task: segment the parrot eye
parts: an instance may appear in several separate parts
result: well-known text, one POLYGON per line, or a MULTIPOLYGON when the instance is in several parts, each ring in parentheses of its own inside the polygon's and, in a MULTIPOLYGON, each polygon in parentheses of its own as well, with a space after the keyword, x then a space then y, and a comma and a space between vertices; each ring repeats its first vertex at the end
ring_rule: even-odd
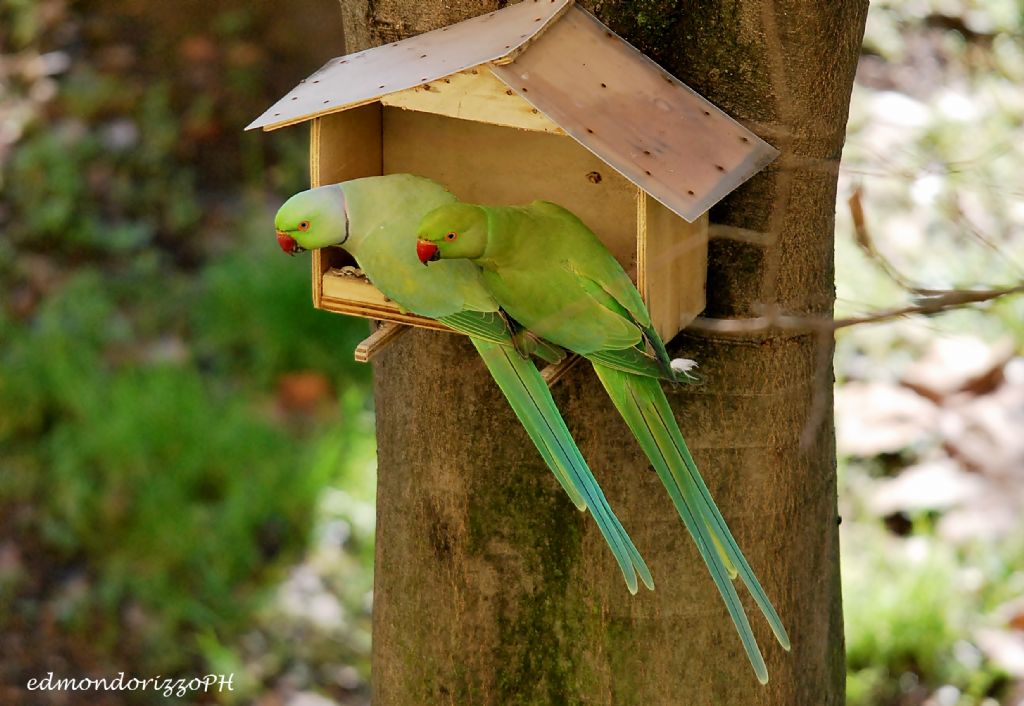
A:
POLYGON ((308 231, 310 227, 310 222, 308 221, 303 221, 298 224, 298 230, 301 231, 308 231))
POLYGON ((449 241, 453 241, 458 237, 456 232, 448 232, 445 237, 445 239, 449 241))

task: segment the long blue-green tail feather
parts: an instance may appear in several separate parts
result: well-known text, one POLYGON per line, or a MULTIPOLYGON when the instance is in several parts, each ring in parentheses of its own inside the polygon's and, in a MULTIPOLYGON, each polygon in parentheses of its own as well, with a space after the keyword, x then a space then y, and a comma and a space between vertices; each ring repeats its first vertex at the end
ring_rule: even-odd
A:
POLYGON ((789 641, 781 622, 715 505, 686 447, 660 385, 656 379, 629 374, 594 362, 594 367, 606 390, 657 471, 687 528, 691 533, 734 622, 748 657, 760 681, 767 682, 767 670, 734 586, 729 578, 738 574, 755 599, 782 645, 788 649, 789 641))
POLYGON ((647 566, 630 538, 609 505, 597 482, 575 444, 556 407, 545 382, 532 361, 524 359, 509 345, 498 344, 471 337, 473 343, 519 419, 553 473, 571 498, 580 498, 585 503, 581 509, 589 508, 619 565, 631 593, 638 591, 637 575, 649 589, 653 589, 653 579, 647 566))
POLYGON ((738 574, 764 615, 779 643, 788 652, 791 648, 790 639, 778 614, 738 545, 713 499, 680 433, 678 441, 678 448, 692 480, 700 492, 704 502, 705 516, 720 539, 720 546, 733 568, 734 577, 738 574))

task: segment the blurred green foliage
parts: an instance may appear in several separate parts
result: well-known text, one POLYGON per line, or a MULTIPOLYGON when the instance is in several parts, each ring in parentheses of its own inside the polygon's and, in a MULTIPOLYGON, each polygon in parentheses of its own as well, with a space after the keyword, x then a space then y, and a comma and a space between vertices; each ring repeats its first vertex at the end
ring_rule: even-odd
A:
MULTIPOLYGON (((844 152, 837 223, 837 316, 854 316, 915 303, 915 293, 891 276, 892 269, 912 286, 927 288, 996 288, 1024 281, 1024 216, 1020 172, 1024 149, 1024 7, 1016 0, 882 0, 871 4, 844 152), (844 199, 858 189, 865 213, 864 233, 856 233, 844 199), (866 232, 885 265, 867 255, 861 241, 866 232)), ((1024 553, 1020 542, 989 538, 954 543, 935 530, 940 513, 925 510, 883 519, 867 502, 877 487, 909 466, 954 451, 909 447, 893 458, 840 458, 844 608, 847 642, 847 701, 850 706, 993 706, 1018 702, 1020 685, 978 645, 979 630, 1005 627, 1005 605, 1024 594, 1024 553), (907 525, 896 531, 886 521, 907 525)), ((840 384, 851 380, 883 382, 898 387, 901 373, 938 338, 967 334, 1024 353, 1024 297, 1016 296, 937 316, 844 330, 837 335, 836 376, 840 384)), ((943 424, 966 424, 948 411, 943 424)))
MULTIPOLYGON (((91 15, 78 5, 6 2, 0 3, 0 45, 10 51, 0 69, 5 95, 0 121, 14 128, 0 134, 0 244, 9 255, 0 264, 0 389, 0 555, 0 651, 11 656, 0 670, 0 683, 22 683, 56 656, 109 673, 200 674, 220 665, 244 670, 243 634, 266 629, 280 585, 327 527, 342 523, 349 528, 334 547, 353 646, 340 654, 367 672, 364 622, 372 556, 372 421, 368 414, 368 369, 352 362, 351 349, 367 330, 364 323, 315 311, 310 304, 308 263, 283 257, 271 235, 274 201, 305 186, 305 134, 296 133, 271 141, 241 133, 242 119, 260 113, 278 88, 264 80, 273 56, 252 50, 264 18, 238 4, 215 11, 215 22, 182 39, 181 59, 158 52, 102 12, 91 15), (225 55, 226 70, 212 75, 200 72, 210 48, 225 55), (349 502, 323 505, 340 492, 349 502), (163 70, 177 60, 181 72, 163 70)), ((286 643, 293 635, 281 630, 267 639, 286 643)))
POLYGON ((150 87, 139 96, 139 105, 127 114, 133 116, 87 128, 102 116, 92 114, 99 109, 122 109, 117 104, 125 99, 118 80, 85 72, 68 86, 66 110, 77 118, 51 130, 37 125, 14 154, 4 180, 11 209, 6 233, 14 244, 38 251, 57 250, 66 256, 132 253, 153 245, 159 234, 182 233, 196 227, 202 214, 192 172, 187 168, 167 169, 178 137, 176 116, 171 108, 166 84, 150 87))

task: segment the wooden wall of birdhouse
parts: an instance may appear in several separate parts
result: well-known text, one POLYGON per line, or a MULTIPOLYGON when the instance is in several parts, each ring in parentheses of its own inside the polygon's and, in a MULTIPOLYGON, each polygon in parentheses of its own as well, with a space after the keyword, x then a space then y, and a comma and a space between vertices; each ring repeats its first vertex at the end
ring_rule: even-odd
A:
MULTIPOLYGON (((540 199, 555 202, 575 212, 601 239, 635 280, 662 338, 670 339, 703 310, 706 275, 708 208, 772 160, 778 152, 662 69, 570 0, 528 1, 403 41, 332 60, 290 92, 249 126, 273 129, 311 120, 310 182, 314 186, 381 174, 410 173, 438 180, 463 201, 496 205, 521 204, 540 199)), ((336 247, 313 253, 313 295, 315 306, 331 311, 432 328, 445 328, 436 322, 403 311, 362 278, 350 257, 336 247)))
MULTIPOLYGON (((486 105, 489 121, 452 118, 442 114, 372 104, 313 120, 311 143, 311 181, 314 186, 379 174, 410 173, 431 178, 447 186, 461 201, 512 206, 540 199, 559 203, 583 218, 636 281, 659 332, 668 341, 703 309, 707 251, 707 216, 689 224, 572 139, 538 120, 535 129, 513 128, 502 124, 524 118, 517 96, 507 97, 510 110, 504 113, 497 102, 486 105)), ((444 328, 437 322, 402 311, 356 273, 352 259, 338 247, 314 252, 314 305, 325 310, 433 328, 444 328)))

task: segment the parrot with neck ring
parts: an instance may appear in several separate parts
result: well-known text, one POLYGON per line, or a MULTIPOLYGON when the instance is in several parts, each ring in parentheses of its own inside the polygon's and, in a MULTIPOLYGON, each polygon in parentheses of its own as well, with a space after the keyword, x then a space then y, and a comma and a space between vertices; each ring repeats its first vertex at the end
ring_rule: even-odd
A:
POLYGON ((570 211, 554 203, 537 201, 525 206, 485 206, 462 203, 442 205, 425 216, 417 229, 416 255, 424 265, 468 260, 480 267, 483 282, 498 304, 532 334, 588 358, 606 391, 654 467, 695 543, 722 597, 756 675, 763 684, 768 680, 767 668, 731 578, 741 578, 784 649, 790 650, 790 640, 780 619, 715 504, 686 445, 660 382, 687 382, 691 378, 684 363, 671 360, 640 295, 619 263, 592 231, 570 211))

